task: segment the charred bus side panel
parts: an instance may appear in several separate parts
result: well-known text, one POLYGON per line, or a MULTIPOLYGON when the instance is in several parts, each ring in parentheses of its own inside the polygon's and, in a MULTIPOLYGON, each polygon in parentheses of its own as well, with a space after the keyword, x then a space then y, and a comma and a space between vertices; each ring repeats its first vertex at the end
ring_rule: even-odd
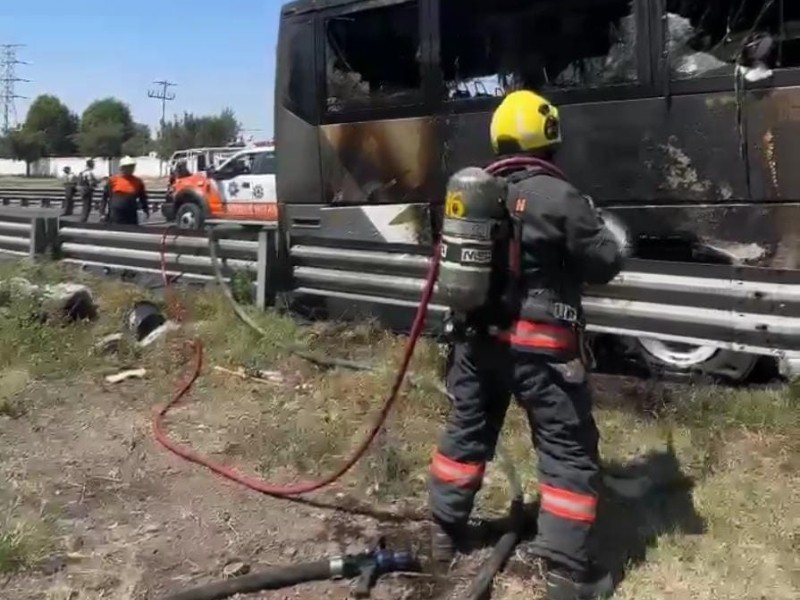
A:
MULTIPOLYGON (((281 30, 275 120, 279 151, 278 191, 284 227, 295 247, 295 287, 315 295, 315 283, 324 279, 343 301, 364 300, 388 287, 400 306, 413 307, 415 288, 374 277, 368 294, 353 291, 355 283, 324 272, 326 268, 344 268, 346 248, 376 252, 369 273, 419 278, 421 266, 392 264, 391 256, 428 254, 437 211, 447 175, 465 166, 490 163, 489 119, 504 90, 524 86, 541 91, 561 107, 565 144, 557 160, 578 187, 624 219, 637 237, 639 258, 796 269, 800 258, 800 171, 792 166, 800 150, 800 40, 800 6, 764 13, 735 1, 717 3, 710 9, 700 0, 517 1, 513 0, 303 0, 284 6, 281 30), (333 248, 327 255, 313 248, 333 248)), ((747 373, 753 362, 734 353, 697 353, 698 360, 722 364, 738 377, 747 373)), ((658 363, 691 361, 694 351, 650 345, 649 357, 658 363)))

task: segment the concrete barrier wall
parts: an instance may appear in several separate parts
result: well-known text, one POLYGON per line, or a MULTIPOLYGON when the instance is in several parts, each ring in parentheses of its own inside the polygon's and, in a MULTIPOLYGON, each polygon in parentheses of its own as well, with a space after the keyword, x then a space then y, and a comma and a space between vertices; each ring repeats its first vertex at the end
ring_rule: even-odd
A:
MULTIPOLYGON (((69 166, 74 172, 79 173, 85 166, 87 157, 53 157, 39 160, 31 166, 31 176, 40 177, 61 177, 63 167, 69 166)), ((159 177, 167 175, 167 166, 165 162, 154 156, 136 157, 137 163, 136 174, 142 177, 159 177)), ((0 176, 24 176, 26 172, 26 166, 24 162, 7 159, 0 159, 0 176)), ((110 160, 95 158, 96 172, 100 175, 110 175, 117 171, 119 158, 110 160)))

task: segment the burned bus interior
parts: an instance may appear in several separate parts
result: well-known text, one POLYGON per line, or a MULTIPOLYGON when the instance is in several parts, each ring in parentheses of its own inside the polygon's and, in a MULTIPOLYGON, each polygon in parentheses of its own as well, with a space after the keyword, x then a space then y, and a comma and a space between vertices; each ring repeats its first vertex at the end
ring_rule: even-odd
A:
POLYGON ((456 101, 501 96, 515 89, 534 89, 541 92, 584 89, 647 83, 648 65, 668 56, 670 77, 676 80, 730 76, 737 67, 749 82, 768 78, 773 70, 800 67, 800 3, 775 0, 668 0, 664 11, 664 53, 652 42, 660 40, 645 13, 657 11, 658 2, 632 2, 628 0, 541 0, 537 2, 522 0, 439 0, 433 10, 438 13, 438 31, 429 31, 439 56, 424 56, 426 24, 419 2, 365 3, 363 9, 324 19, 325 55, 326 111, 334 115, 369 107, 421 103, 426 96, 424 88, 426 66, 441 71, 440 99, 456 101))

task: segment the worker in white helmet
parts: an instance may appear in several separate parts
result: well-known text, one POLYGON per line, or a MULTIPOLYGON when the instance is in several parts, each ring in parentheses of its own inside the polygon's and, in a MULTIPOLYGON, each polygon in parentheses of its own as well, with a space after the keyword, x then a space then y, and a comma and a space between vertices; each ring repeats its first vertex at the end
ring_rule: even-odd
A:
POLYGON ((136 160, 129 156, 125 156, 119 161, 120 173, 110 177, 104 190, 101 206, 101 214, 109 223, 124 225, 138 225, 138 207, 142 209, 149 219, 150 212, 146 188, 143 181, 134 175, 136 160))

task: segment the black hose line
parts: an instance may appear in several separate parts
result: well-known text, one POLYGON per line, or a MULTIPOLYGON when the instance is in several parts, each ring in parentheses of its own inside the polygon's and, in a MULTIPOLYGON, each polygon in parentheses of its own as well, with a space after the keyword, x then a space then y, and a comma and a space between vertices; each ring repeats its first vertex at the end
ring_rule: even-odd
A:
MULTIPOLYGON (((237 317, 247 326, 262 337, 266 338, 269 334, 254 321, 242 308, 234 297, 232 292, 226 283, 220 265, 220 260, 217 252, 218 240, 213 229, 208 227, 207 231, 209 242, 209 253, 216 281, 237 317)), ((342 368, 357 371, 370 371, 374 368, 369 364, 343 359, 323 356, 310 353, 295 345, 283 345, 286 350, 307 361, 318 366, 328 368, 342 368)))
POLYGON ((466 600, 483 600, 488 597, 495 576, 505 565, 519 541, 523 518, 523 499, 521 496, 513 500, 510 512, 511 518, 511 525, 508 531, 500 537, 489 558, 482 566, 478 573, 472 581, 465 595, 460 597, 466 600))
POLYGON ((313 562, 276 568, 268 571, 238 577, 201 586, 165 597, 162 600, 222 600, 238 594, 246 594, 266 590, 274 590, 292 586, 302 583, 330 579, 333 575, 329 559, 313 562))

